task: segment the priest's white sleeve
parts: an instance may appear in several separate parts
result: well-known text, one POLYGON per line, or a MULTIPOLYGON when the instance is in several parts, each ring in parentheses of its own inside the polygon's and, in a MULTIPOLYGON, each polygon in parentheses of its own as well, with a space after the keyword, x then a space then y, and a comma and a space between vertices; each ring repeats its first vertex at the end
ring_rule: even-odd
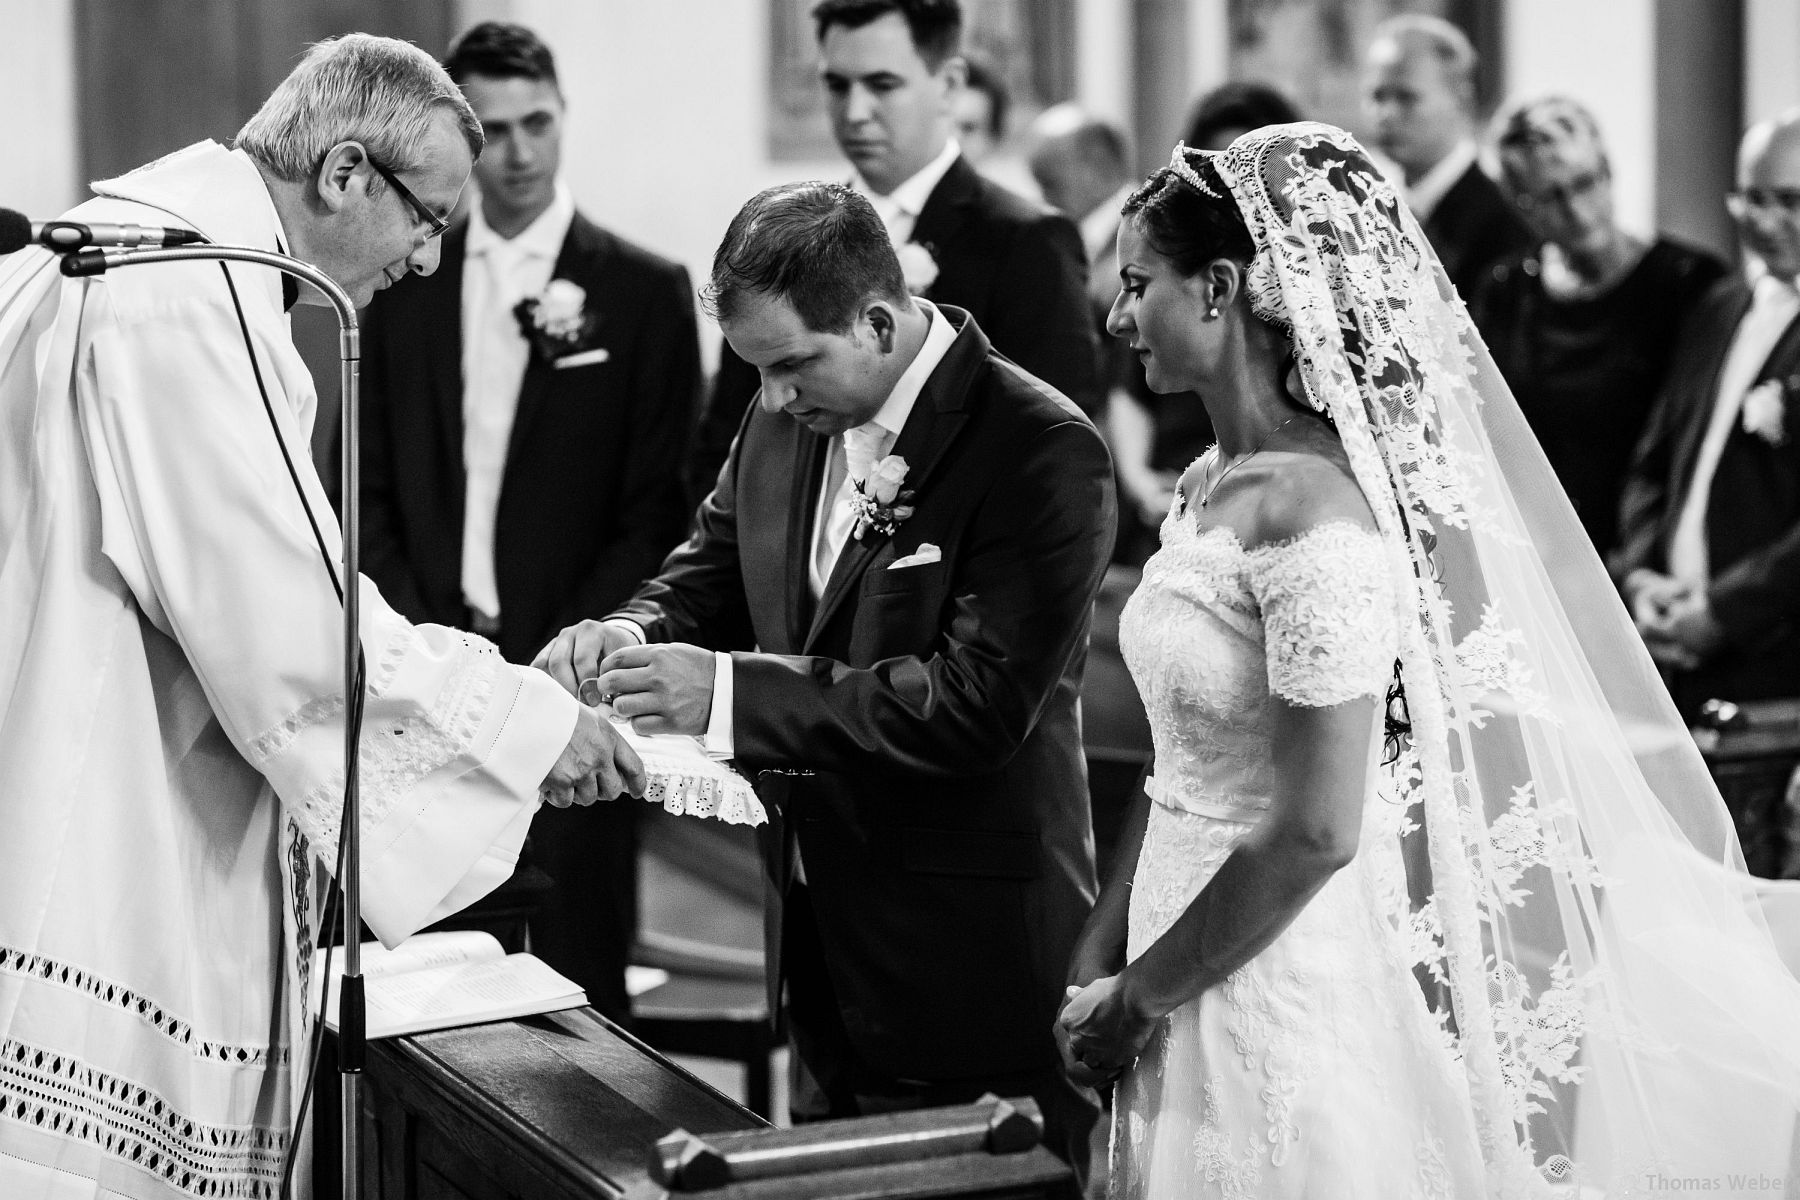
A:
MULTIPOLYGON (((101 495, 101 545, 150 622, 178 646, 232 744, 265 778, 328 868, 335 860, 343 784, 342 610, 325 559, 341 563, 340 532, 306 450, 314 402, 311 379, 289 340, 284 318, 254 272, 235 273, 268 396, 265 405, 218 266, 199 264, 141 269, 157 273, 156 288, 95 284, 86 315, 92 339, 78 364, 77 394, 87 449, 101 495), (306 495, 317 537, 295 486, 306 495)), ((546 675, 505 663, 487 642, 444 627, 409 625, 361 579, 361 632, 368 677, 360 756, 364 918, 389 945, 497 885, 510 872, 544 778, 571 736, 578 705, 546 675)))

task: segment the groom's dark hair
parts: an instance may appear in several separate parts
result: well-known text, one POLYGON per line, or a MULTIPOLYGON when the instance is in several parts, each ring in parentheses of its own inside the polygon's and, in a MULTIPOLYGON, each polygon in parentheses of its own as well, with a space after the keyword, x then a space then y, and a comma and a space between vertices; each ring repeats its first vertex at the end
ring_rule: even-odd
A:
POLYGON ((867 199, 843 183, 805 182, 779 185, 760 192, 742 207, 728 228, 714 256, 709 283, 701 295, 708 314, 722 322, 733 318, 745 292, 785 299, 810 331, 836 334, 848 331, 865 301, 878 298, 911 305, 903 273, 884 224, 867 199))
POLYGON ((959 0, 819 0, 811 10, 818 41, 822 42, 830 28, 836 25, 857 29, 891 13, 899 14, 907 24, 914 47, 929 68, 934 72, 949 58, 959 52, 962 32, 962 12, 959 0))

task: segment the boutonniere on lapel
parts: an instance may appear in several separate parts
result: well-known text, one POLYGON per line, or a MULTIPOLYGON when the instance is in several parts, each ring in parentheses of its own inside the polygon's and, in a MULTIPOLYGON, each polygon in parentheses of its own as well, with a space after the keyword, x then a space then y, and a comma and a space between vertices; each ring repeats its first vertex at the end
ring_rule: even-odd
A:
POLYGON ((914 490, 901 487, 909 468, 903 457, 889 454, 874 465, 867 479, 852 480, 851 512, 854 518, 852 536, 860 541, 869 529, 885 536, 891 535, 914 513, 914 490))
POLYGON ((929 289, 939 274, 938 264, 930 245, 909 241, 896 247, 896 252, 902 271, 906 287, 911 295, 921 295, 929 289))
POLYGON ((530 344, 535 355, 544 362, 557 365, 575 355, 580 355, 589 350, 587 343, 597 324, 597 315, 586 307, 586 292, 581 286, 568 279, 552 279, 538 295, 524 298, 512 309, 523 335, 530 344))
POLYGON ((1745 396, 1742 408, 1742 426, 1745 432, 1758 436, 1771 446, 1780 447, 1787 443, 1786 418, 1787 396, 1791 384, 1800 383, 1800 377, 1791 377, 1787 380, 1775 379, 1768 380, 1751 389, 1745 396))

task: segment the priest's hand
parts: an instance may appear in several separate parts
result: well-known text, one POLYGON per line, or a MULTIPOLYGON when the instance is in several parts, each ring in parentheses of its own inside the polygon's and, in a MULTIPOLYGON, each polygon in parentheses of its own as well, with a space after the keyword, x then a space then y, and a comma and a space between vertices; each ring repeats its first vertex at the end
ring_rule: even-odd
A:
POLYGON ((634 730, 644 734, 678 733, 699 737, 706 735, 712 706, 715 671, 714 652, 690 644, 665 643, 653 645, 629 645, 611 652, 600 665, 597 689, 610 700, 614 713, 632 720, 634 730))
POLYGON ((642 762, 623 737, 596 709, 582 705, 570 741, 540 787, 540 799, 554 807, 587 806, 601 799, 610 800, 625 792, 641 798, 647 785, 642 762))
POLYGON ((641 638, 635 638, 617 622, 610 623, 589 619, 566 628, 537 654, 531 665, 550 674, 573 695, 581 698, 580 683, 599 674, 601 661, 619 648, 641 644, 641 638))

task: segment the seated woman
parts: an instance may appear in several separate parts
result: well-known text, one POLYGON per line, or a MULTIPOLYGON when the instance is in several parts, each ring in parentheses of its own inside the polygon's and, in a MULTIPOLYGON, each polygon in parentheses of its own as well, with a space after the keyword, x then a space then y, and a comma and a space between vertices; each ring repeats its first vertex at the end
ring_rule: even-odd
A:
POLYGON ((1620 228, 1615 220, 1610 163, 1593 115, 1571 99, 1552 95, 1520 104, 1496 123, 1503 187, 1541 240, 1538 249, 1502 261, 1470 301, 1472 317, 1602 558, 1615 547, 1620 497, 1632 453, 1665 376, 1678 328, 1706 289, 1724 274, 1725 265, 1712 255, 1661 236, 1648 243, 1620 228))

